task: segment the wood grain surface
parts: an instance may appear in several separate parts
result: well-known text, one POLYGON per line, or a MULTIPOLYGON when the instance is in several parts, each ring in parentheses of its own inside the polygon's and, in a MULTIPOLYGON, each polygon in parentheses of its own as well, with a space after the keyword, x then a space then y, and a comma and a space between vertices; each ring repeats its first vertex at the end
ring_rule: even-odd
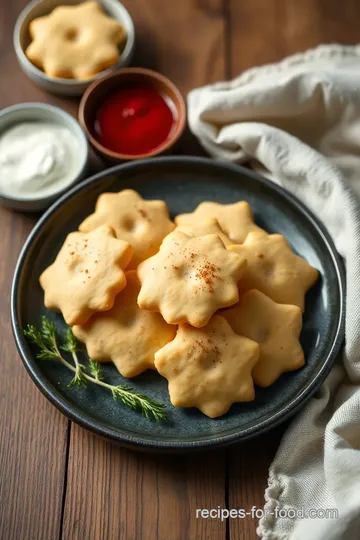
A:
MULTIPOLYGON (((0 540, 50 540, 59 538, 65 484, 66 462, 69 422, 39 392, 24 369, 16 350, 10 325, 9 300, 13 272, 19 252, 28 234, 36 221, 36 217, 17 213, 1 208, 0 213, 1 232, 0 237, 0 361, 1 365, 0 392, 1 415, 0 420, 0 540)), ((61 100, 47 95, 36 88, 22 73, 16 61, 12 43, 12 31, 17 16, 25 4, 24 0, 0 1, 0 108, 25 101, 48 101, 58 105, 62 104, 61 100)), ((75 106, 65 104, 65 108, 75 111, 75 106)))
POLYGON ((186 540, 192 538, 226 540, 226 523, 218 520, 195 520, 195 508, 225 506, 225 452, 180 456, 166 456, 135 453, 115 446, 74 425, 71 434, 66 502, 65 509, 63 535, 64 540, 81 540, 85 539, 108 540, 142 540, 167 539, 186 540))
MULTIPOLYGON (((47 402, 28 377, 17 354, 11 332, 9 314, 9 299, 12 276, 18 254, 37 217, 0 209, 0 360, 2 368, 0 382, 0 540, 255 540, 257 522, 249 516, 245 519, 196 519, 196 508, 241 508, 262 507, 268 467, 279 443, 284 427, 242 445, 226 450, 197 455, 169 456, 139 454, 117 447, 70 423, 47 402)), ((356 43, 360 36, 358 25, 360 6, 359 0, 251 0, 184 0, 177 2, 162 0, 123 0, 134 19, 137 35, 137 48, 134 64, 156 69, 168 76, 179 86, 184 95, 193 87, 234 76, 250 66, 276 61, 289 54, 304 50, 322 42, 356 43)), ((20 70, 13 51, 12 34, 16 18, 26 0, 0 0, 0 108, 29 100, 53 103, 76 115, 78 101, 62 99, 46 93, 34 86, 20 70)), ((181 142, 179 152, 197 154, 203 151, 188 132, 181 142)))

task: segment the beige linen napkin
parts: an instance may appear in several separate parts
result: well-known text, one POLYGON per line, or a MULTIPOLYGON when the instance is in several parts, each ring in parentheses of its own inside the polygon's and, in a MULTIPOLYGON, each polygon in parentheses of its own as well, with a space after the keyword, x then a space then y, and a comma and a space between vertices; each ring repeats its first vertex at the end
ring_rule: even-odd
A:
POLYGON ((305 203, 325 224, 346 264, 347 281, 346 344, 344 354, 320 390, 294 420, 285 434, 269 471, 268 487, 265 493, 265 509, 268 514, 259 521, 258 534, 265 540, 329 540, 333 539, 356 540, 360 539, 360 206, 360 46, 351 47, 328 45, 288 58, 277 64, 252 69, 230 82, 224 82, 194 90, 188 95, 188 116, 190 127, 210 155, 235 162, 250 161, 253 167, 290 191, 305 203), (279 517, 276 508, 300 511, 300 517, 279 517), (330 519, 326 509, 337 509, 339 517, 330 519), (305 517, 312 508, 312 516, 305 517))

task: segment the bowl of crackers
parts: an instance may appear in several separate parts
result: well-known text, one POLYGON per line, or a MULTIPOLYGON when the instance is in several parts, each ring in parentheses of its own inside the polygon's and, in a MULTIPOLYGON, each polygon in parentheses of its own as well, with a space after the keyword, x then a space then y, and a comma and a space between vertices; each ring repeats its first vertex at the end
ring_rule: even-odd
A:
POLYGON ((35 0, 27 5, 18 18, 15 26, 13 39, 15 51, 21 67, 31 80, 44 89, 57 94, 71 96, 81 95, 91 83, 115 69, 126 66, 130 63, 134 51, 135 39, 135 30, 131 17, 123 5, 116 0, 81 1, 77 0, 35 0))

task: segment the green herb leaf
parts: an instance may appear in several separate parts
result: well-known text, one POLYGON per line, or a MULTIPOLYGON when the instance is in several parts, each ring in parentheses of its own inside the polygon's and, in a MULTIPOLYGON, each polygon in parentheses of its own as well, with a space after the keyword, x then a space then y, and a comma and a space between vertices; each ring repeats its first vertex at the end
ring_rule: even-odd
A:
POLYGON ((53 352, 54 354, 58 354, 57 345, 57 332, 54 323, 49 321, 44 315, 41 320, 41 332, 44 344, 48 350, 53 352))
POLYGON ((87 380, 83 371, 84 366, 82 364, 78 364, 78 368, 76 370, 75 375, 68 385, 68 388, 72 388, 75 387, 79 388, 83 387, 87 388, 87 380))
POLYGON ((29 324, 24 330, 24 335, 30 343, 34 344, 38 347, 37 358, 46 360, 50 359, 54 359, 58 358, 58 353, 54 347, 53 339, 50 336, 50 328, 53 333, 52 327, 46 324, 45 329, 45 335, 44 332, 44 320, 42 320, 42 333, 33 325, 29 324))
POLYGON ((114 400, 121 400, 124 405, 131 409, 142 412, 143 415, 147 420, 154 419, 157 423, 168 419, 165 412, 164 413, 165 405, 164 404, 153 400, 145 395, 133 392, 131 387, 125 385, 112 387, 112 393, 114 400))
POLYGON ((79 347, 76 339, 72 331, 71 327, 68 327, 64 333, 64 338, 65 342, 64 343, 61 347, 61 349, 67 352, 73 353, 77 352, 79 347))
POLYGON ((101 375, 101 370, 100 363, 92 360, 93 359, 89 359, 89 369, 92 376, 97 380, 103 380, 103 378, 101 375))

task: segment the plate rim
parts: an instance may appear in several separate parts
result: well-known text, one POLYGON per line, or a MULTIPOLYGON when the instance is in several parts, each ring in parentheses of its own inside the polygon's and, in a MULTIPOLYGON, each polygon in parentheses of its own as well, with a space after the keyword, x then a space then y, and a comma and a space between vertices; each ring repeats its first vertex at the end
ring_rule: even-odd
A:
POLYGON ((345 333, 345 270, 340 256, 337 252, 333 240, 323 224, 305 205, 288 191, 255 172, 240 165, 197 156, 162 156, 117 165, 103 170, 82 181, 59 198, 40 218, 28 236, 19 254, 15 269, 11 288, 10 305, 12 331, 19 355, 30 377, 45 397, 65 416, 85 429, 123 446, 142 450, 165 451, 177 451, 202 450, 221 447, 240 442, 271 430, 295 414, 311 397, 328 375, 344 341, 345 333), (196 441, 166 441, 148 440, 141 437, 128 435, 102 425, 81 410, 77 410, 56 392, 42 375, 35 361, 21 330, 18 295, 18 288, 23 267, 27 257, 27 252, 43 227, 57 211, 63 205, 76 194, 106 177, 124 171, 144 167, 180 162, 189 166, 194 165, 214 166, 247 176, 261 185, 265 185, 276 192, 303 215, 317 231, 331 256, 336 271, 340 306, 337 323, 337 329, 331 348, 323 365, 314 378, 291 402, 255 426, 243 429, 241 433, 237 432, 210 438, 196 441))

